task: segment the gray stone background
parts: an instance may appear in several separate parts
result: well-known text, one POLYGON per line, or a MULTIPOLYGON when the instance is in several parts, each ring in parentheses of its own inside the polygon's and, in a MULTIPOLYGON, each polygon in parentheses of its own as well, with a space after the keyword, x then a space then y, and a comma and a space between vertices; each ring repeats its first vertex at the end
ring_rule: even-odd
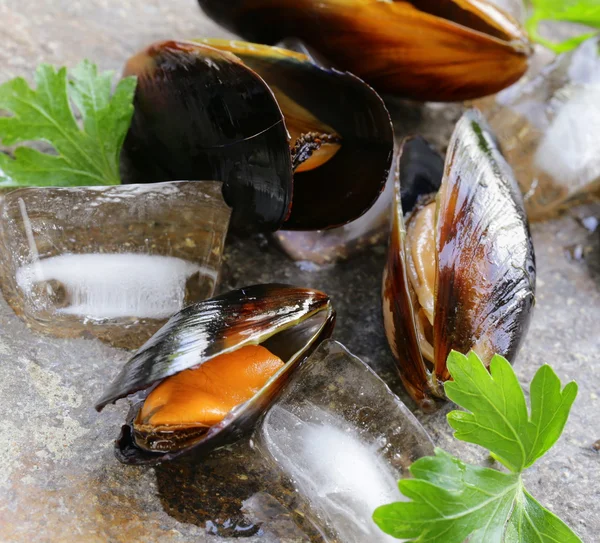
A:
MULTIPOLYGON (((155 470, 121 466, 113 457, 112 442, 128 408, 122 404, 98 415, 91 406, 107 382, 129 355, 92 340, 61 340, 32 334, 0 299, 0 542, 182 542, 221 541, 194 524, 179 522, 165 512, 157 495, 155 470)), ((528 383, 541 363, 550 363, 564 382, 576 378, 581 390, 560 443, 524 476, 532 494, 575 529, 586 543, 600 541, 600 421, 599 337, 600 329, 600 243, 597 230, 593 235, 582 226, 580 218, 600 214, 599 206, 587 206, 555 221, 535 224, 532 228, 538 263, 538 291, 534 318, 516 367, 521 383, 528 383), (575 245, 586 255, 581 261, 569 257, 575 245)), ((104 69, 120 70, 126 57, 155 39, 209 36, 230 36, 202 15, 194 0, 89 0, 83 3, 64 0, 0 0, 0 77, 2 81, 18 75, 30 77, 39 61, 72 66, 83 58, 91 58, 104 69)), ((374 367, 410 405, 396 379, 382 329, 379 294, 385 247, 374 247, 353 260, 325 269, 304 268, 288 260, 263 235, 241 239, 232 237, 227 243, 221 291, 257 282, 280 281, 319 288, 331 294, 339 315, 335 338, 374 367)), ((399 133, 419 130, 443 147, 458 108, 410 108, 392 103, 399 133)), ((469 461, 489 463, 483 450, 453 440, 443 410, 432 415, 416 414, 438 445, 469 461)))

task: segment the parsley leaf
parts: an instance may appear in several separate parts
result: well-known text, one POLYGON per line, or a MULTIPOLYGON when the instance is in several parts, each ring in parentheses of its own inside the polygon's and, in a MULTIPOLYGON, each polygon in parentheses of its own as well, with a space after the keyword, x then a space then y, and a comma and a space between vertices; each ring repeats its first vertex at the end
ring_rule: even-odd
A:
POLYGON ((532 0, 533 11, 526 23, 526 27, 532 39, 551 49, 557 53, 568 51, 576 47, 582 42, 593 36, 594 32, 587 33, 567 40, 560 43, 556 43, 546 39, 539 35, 538 30, 539 23, 543 21, 562 21, 581 24, 600 29, 600 5, 597 0, 532 0))
POLYGON ((521 543, 531 541, 545 543, 582 543, 580 538, 561 520, 555 515, 541 506, 522 486, 521 491, 516 497, 514 509, 509 520, 504 538, 504 543, 521 543))
POLYGON ((406 538, 434 543, 461 543, 472 533, 472 541, 481 541, 487 543, 500 542, 504 524, 511 511, 514 498, 520 487, 520 475, 502 473, 494 470, 468 465, 440 449, 436 449, 436 456, 423 458, 414 462, 410 469, 415 479, 400 480, 399 485, 400 491, 413 501, 396 503, 379 507, 374 514, 374 521, 387 533, 398 538, 406 538))
POLYGON ((512 471, 508 473, 467 464, 437 448, 434 457, 424 457, 413 463, 410 469, 413 478, 399 481, 399 489, 410 501, 384 505, 375 511, 373 519, 383 531, 395 537, 421 543, 463 543, 467 537, 471 543, 582 543, 577 535, 556 516, 544 508, 526 491, 520 473, 550 449, 560 436, 577 393, 577 385, 571 382, 561 391, 561 382, 549 366, 541 366, 530 386, 531 414, 528 414, 524 393, 510 364, 501 356, 493 357, 489 373, 474 352, 466 356, 452 351, 448 358, 448 368, 454 380, 444 384, 448 397, 471 412, 453 411, 448 416, 449 424, 456 430, 455 437, 488 448, 496 458, 512 471))
POLYGON ((413 501, 395 503, 379 507, 375 512, 373 518, 383 531, 397 538, 404 538, 421 543, 462 543, 470 535, 469 543, 581 543, 580 539, 557 517, 543 507, 525 491, 520 474, 507 473, 466 464, 440 449, 436 449, 436 456, 421 458, 409 468, 414 478, 399 481, 400 491, 413 501))
POLYGON ((519 472, 530 466, 551 448, 561 435, 577 393, 577 383, 569 383, 561 393, 560 381, 550 366, 544 365, 537 372, 531 384, 531 418, 528 417, 527 407, 522 389, 509 362, 499 355, 492 357, 489 373, 474 352, 469 353, 468 358, 457 352, 451 352, 448 358, 448 368, 455 381, 445 383, 445 390, 449 399, 471 412, 453 411, 448 416, 449 425, 456 430, 455 438, 477 444, 489 449, 493 456, 513 472, 519 472))
POLYGON ((111 97, 112 72, 98 73, 96 65, 84 60, 79 66, 72 70, 68 79, 66 68, 57 69, 45 63, 39 66, 35 74, 36 90, 32 89, 23 78, 16 78, 0 85, 0 109, 12 114, 0 118, 0 139, 5 146, 17 145, 25 142, 40 141, 48 143, 54 148, 55 154, 44 153, 32 148, 23 146, 17 147, 12 158, 4 153, 0 153, 0 187, 43 186, 109 185, 120 183, 119 166, 119 156, 133 113, 133 99, 136 83, 135 78, 126 78, 120 81, 111 97), (71 100, 82 116, 82 128, 78 123, 73 112, 71 100))

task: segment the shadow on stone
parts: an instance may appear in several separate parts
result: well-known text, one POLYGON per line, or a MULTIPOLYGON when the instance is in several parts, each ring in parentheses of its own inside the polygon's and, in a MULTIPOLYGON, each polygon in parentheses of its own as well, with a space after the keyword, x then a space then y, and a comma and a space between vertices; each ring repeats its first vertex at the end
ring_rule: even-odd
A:
POLYGON ((243 440, 235 444, 218 450, 207 457, 200 459, 189 457, 156 466, 158 494, 165 512, 180 522, 192 524, 205 528, 207 533, 227 538, 241 538, 253 536, 271 535, 284 540, 315 543, 323 541, 318 530, 300 510, 304 508, 293 488, 268 466, 260 455, 252 449, 248 440, 243 440))

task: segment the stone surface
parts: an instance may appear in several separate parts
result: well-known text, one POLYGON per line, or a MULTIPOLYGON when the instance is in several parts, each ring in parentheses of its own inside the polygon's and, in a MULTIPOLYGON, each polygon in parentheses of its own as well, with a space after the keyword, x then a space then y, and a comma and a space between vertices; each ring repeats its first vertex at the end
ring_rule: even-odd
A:
MULTIPOLYGON (((112 443, 128 409, 124 402, 98 415, 91 406, 129 355, 94 340, 65 340, 34 334, 0 300, 0 541, 5 542, 209 542, 224 541, 206 532, 215 532, 210 522, 205 530, 203 511, 189 506, 192 497, 182 491, 186 482, 240 448, 221 451, 200 465, 148 469, 122 466, 113 458, 112 443)), ((520 380, 527 384, 540 364, 550 362, 563 381, 577 379, 581 389, 568 424, 559 444, 525 476, 531 492, 568 523, 588 542, 596 541, 600 530, 600 421, 600 379, 598 375, 600 304, 600 233, 586 230, 579 219, 600 214, 598 205, 554 221, 533 225, 538 264, 537 304, 531 328, 516 366, 520 380)), ((206 35, 224 38, 227 34, 202 17, 194 1, 91 0, 87 2, 8 0, 0 3, 2 47, 0 51, 0 81, 18 75, 30 76, 36 63, 43 61, 72 65, 85 56, 93 59, 104 68, 120 69, 125 57, 154 39, 206 35)), ((269 239, 260 236, 232 237, 227 242, 221 291, 257 282, 280 281, 323 289, 331 295, 339 314, 335 337, 374 368, 412 406, 399 386, 385 339, 380 314, 380 285, 385 253, 384 246, 375 246, 356 258, 331 267, 297 264, 284 257, 269 239)), ((401 133, 422 127, 440 148, 444 147, 457 107, 409 108, 405 103, 390 104, 401 133)), ((417 414, 438 445, 470 461, 489 462, 482 450, 453 440, 443 410, 432 415, 417 414)), ((296 537, 279 538, 267 527, 244 541, 298 541, 296 537)), ((247 473, 239 469, 240 488, 245 488, 247 473)), ((194 496, 207 491, 201 485, 194 496)))

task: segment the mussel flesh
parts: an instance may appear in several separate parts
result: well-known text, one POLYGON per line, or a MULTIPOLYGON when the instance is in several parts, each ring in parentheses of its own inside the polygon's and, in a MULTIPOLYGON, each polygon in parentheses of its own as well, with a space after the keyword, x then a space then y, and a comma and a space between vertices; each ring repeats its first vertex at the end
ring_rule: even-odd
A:
POLYGON ((191 451, 199 456, 240 437, 245 431, 249 431, 279 393, 296 367, 315 350, 318 345, 332 334, 335 317, 329 298, 320 291, 275 284, 246 287, 190 306, 171 318, 129 361, 98 402, 96 408, 100 411, 109 403, 132 395, 133 404, 115 449, 117 458, 125 464, 151 464, 171 459, 191 451))
POLYGON ((339 226, 359 217, 373 204, 383 189, 391 166, 393 150, 393 132, 389 115, 381 99, 372 89, 355 76, 319 66, 303 54, 278 48, 226 40, 162 41, 152 45, 127 62, 125 74, 138 76, 133 121, 124 146, 124 158, 135 182, 153 182, 177 179, 216 179, 224 182, 224 198, 233 209, 235 223, 241 217, 245 225, 254 224, 268 230, 286 229, 315 230, 339 226))
POLYGON ((531 49, 526 33, 514 18, 487 0, 199 0, 200 6, 210 17, 248 40, 271 44, 288 37, 296 37, 315 49, 337 67, 355 74, 383 93, 392 93, 422 101, 459 101, 492 94, 517 81, 526 70, 531 49))
POLYGON ((487 364, 496 352, 513 361, 528 327, 535 296, 535 256, 521 194, 511 169, 500 153, 493 135, 477 110, 468 110, 459 121, 452 136, 443 169, 439 157, 419 139, 407 139, 403 144, 390 245, 383 283, 383 312, 387 338, 406 389, 424 410, 433 409, 436 397, 444 398, 442 383, 450 378, 445 360, 452 349, 465 353, 473 349, 487 364), (407 191, 415 190, 414 208, 407 207, 404 218, 399 196, 404 181, 407 191), (427 194, 441 183, 438 194, 427 194), (420 182, 414 174, 415 169, 420 172, 420 182), (438 167, 423 167, 437 163, 438 167))

